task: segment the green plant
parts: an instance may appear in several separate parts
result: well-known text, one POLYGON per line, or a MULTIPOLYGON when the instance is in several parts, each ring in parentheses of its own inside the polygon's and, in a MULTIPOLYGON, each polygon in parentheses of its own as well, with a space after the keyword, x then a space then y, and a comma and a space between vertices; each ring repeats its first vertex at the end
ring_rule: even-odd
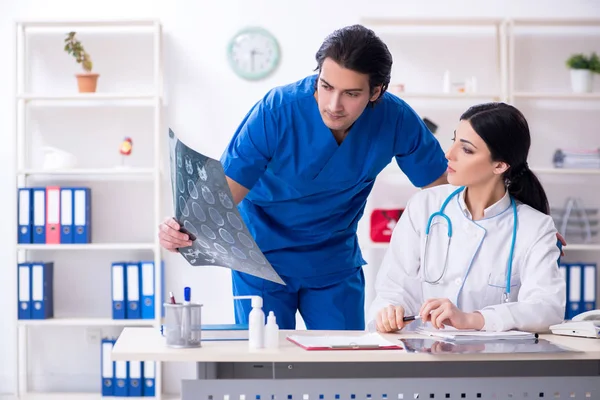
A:
POLYGON ((583 54, 573 54, 567 59, 566 63, 567 67, 571 68, 572 69, 589 69, 590 67, 590 61, 588 57, 587 57, 583 54))
POLYGON ((590 70, 595 73, 599 73, 600 75, 600 57, 595 53, 597 52, 593 52, 590 57, 590 70))
POLYGON ((69 54, 73 55, 78 63, 82 64, 82 68, 87 72, 91 72, 93 64, 90 57, 83 47, 80 41, 76 37, 76 32, 69 32, 64 40, 65 44, 64 50, 69 54))

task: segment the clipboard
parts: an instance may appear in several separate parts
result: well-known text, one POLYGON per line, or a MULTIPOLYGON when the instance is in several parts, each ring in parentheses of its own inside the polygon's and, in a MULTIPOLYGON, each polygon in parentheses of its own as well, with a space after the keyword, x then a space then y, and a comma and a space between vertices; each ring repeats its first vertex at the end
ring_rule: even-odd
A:
POLYGON ((306 350, 312 351, 333 350, 400 350, 404 349, 401 345, 390 342, 375 332, 360 336, 316 336, 290 335, 286 337, 287 340, 306 350))

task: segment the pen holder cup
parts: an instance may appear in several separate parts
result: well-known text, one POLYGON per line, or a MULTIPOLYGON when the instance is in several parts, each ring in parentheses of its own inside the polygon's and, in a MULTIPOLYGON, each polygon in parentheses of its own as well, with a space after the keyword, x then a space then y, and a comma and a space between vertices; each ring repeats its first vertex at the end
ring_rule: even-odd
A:
POLYGON ((163 334, 166 338, 166 346, 176 348, 186 348, 201 347, 201 314, 202 304, 179 304, 164 303, 165 311, 165 322, 163 325, 163 334))

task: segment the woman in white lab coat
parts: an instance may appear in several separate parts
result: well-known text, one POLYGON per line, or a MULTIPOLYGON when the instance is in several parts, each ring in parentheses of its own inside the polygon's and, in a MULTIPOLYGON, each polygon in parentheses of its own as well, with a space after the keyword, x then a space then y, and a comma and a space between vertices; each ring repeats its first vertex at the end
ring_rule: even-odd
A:
POLYGON ((530 134, 526 119, 515 107, 502 103, 489 103, 472 107, 462 115, 454 134, 453 144, 447 153, 449 185, 438 186, 420 191, 410 199, 403 214, 395 228, 375 284, 376 297, 369 311, 368 326, 381 332, 397 331, 405 326, 404 317, 417 316, 439 329, 447 325, 460 329, 503 331, 514 329, 543 332, 551 325, 563 321, 566 299, 566 284, 559 271, 557 262, 561 252, 557 244, 557 231, 549 212, 549 206, 543 187, 528 166, 527 160, 530 144, 530 134))

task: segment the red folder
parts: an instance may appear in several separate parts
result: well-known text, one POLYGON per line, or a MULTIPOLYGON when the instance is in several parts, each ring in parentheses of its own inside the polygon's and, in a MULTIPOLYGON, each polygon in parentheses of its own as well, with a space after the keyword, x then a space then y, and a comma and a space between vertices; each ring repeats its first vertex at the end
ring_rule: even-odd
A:
POLYGON ((46 244, 60 244, 60 187, 56 186, 50 186, 46 188, 46 244))

